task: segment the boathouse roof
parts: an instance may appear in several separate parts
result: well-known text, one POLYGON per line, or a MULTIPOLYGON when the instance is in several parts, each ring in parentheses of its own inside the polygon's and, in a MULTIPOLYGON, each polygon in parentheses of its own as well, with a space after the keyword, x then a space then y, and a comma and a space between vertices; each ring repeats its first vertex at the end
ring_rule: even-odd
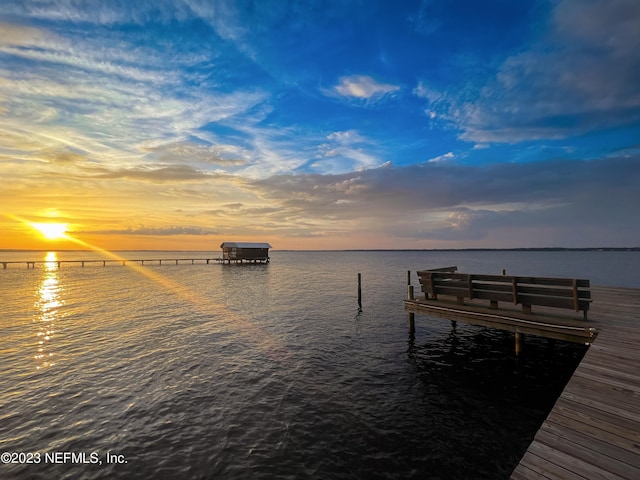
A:
POLYGON ((261 249, 265 249, 272 248, 270 244, 268 243, 244 242, 224 242, 219 246, 222 248, 239 248, 248 249, 252 248, 261 249))

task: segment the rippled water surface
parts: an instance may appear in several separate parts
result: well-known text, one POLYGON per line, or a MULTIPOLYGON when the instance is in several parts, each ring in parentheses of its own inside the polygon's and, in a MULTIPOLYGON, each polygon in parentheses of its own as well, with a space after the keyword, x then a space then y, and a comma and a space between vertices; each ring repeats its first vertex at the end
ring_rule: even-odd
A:
MULTIPOLYGON (((516 359, 512 334, 476 327, 418 316, 415 338, 408 334, 402 300, 406 292, 406 271, 458 264, 461 271, 497 273, 503 268, 514 274, 587 277, 595 284, 634 285, 640 254, 633 252, 275 252, 269 265, 243 266, 208 264, 87 265, 51 263, 28 269, 22 264, 0 269, 0 366, 0 452, 32 453, 32 464, 0 464, 0 478, 346 478, 507 478, 584 353, 586 347, 527 336, 520 357, 516 359), (363 273, 363 312, 357 313, 357 273, 363 273), (65 458, 60 451, 86 455, 82 457, 65 458)), ((4 260, 54 260, 100 258, 85 252, 1 252, 4 260)), ((215 253, 120 252, 124 258, 217 257, 215 253)))

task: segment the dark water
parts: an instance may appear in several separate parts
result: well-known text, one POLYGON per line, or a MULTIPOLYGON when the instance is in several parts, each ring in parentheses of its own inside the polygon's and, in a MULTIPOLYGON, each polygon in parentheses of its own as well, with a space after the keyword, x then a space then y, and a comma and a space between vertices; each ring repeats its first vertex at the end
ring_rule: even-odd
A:
MULTIPOLYGON (((0 271, 0 301, 4 309, 0 325, 0 452, 24 453, 14 459, 34 462, 0 464, 0 478, 307 478, 312 479, 431 478, 508 478, 584 353, 584 346, 527 336, 520 357, 515 358, 512 334, 458 323, 455 332, 448 321, 417 316, 416 336, 409 336, 402 301, 406 291, 406 271, 455 264, 465 271, 498 273, 502 267, 514 274, 584 276, 602 284, 628 276, 627 286, 633 286, 632 270, 638 268, 638 253, 580 252, 581 258, 566 252, 502 252, 276 252, 267 266, 179 265, 112 266, 13 267, 0 271), (363 277, 363 312, 356 311, 357 272, 363 277)), ((122 253, 127 258, 214 256, 218 254, 122 253)), ((63 252, 56 259, 86 258, 95 254, 63 252)), ((29 253, 29 259, 42 259, 43 253, 29 253)))

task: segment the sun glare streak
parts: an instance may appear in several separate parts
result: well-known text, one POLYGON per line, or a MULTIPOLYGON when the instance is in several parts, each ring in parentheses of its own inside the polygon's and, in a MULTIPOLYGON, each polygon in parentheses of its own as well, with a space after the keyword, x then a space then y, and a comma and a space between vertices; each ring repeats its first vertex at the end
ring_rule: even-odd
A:
MULTIPOLYGON (((220 322, 239 331, 247 338, 262 349, 273 359, 280 362, 289 357, 290 353, 274 339, 272 335, 256 326, 242 316, 229 310, 223 305, 213 302, 208 298, 173 280, 141 265, 131 262, 126 265, 138 273, 150 279, 177 296, 189 302, 204 313, 215 315, 220 322)), ((64 239, 72 242, 117 261, 124 262, 126 259, 110 251, 84 241, 66 233, 66 229, 61 231, 64 239)), ((33 227, 33 223, 13 215, 4 214, 10 218, 19 222, 33 227)))

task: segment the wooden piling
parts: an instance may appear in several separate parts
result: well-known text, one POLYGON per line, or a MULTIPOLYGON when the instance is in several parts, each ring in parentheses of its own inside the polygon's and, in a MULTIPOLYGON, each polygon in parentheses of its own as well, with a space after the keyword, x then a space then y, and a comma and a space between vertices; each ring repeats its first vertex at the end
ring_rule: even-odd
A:
POLYGON ((361 312, 362 312, 362 303, 361 284, 361 273, 358 273, 358 311, 361 312))
POLYGON ((515 352, 516 356, 519 356, 521 349, 521 343, 522 339, 521 336, 522 334, 520 332, 516 331, 515 334, 515 352))
MULTIPOLYGON (((410 300, 414 300, 414 288, 411 284, 411 273, 410 269, 407 273, 407 298, 410 300)), ((415 315, 412 311, 408 315, 408 328, 411 335, 415 335, 415 315)))

